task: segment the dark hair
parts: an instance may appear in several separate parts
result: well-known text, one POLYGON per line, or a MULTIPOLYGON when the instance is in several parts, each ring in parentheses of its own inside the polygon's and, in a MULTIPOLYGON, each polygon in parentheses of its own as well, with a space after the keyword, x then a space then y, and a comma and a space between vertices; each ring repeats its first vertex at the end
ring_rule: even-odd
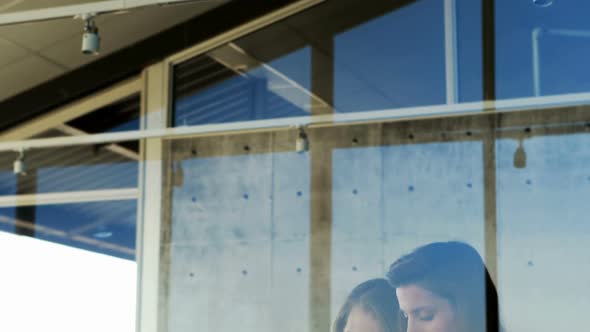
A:
POLYGON ((359 306, 364 311, 371 314, 379 323, 382 327, 384 332, 396 332, 400 331, 399 313, 399 307, 395 293, 395 290, 386 279, 371 279, 360 284, 354 288, 341 308, 333 325, 333 332, 343 332, 348 320, 349 314, 355 306, 359 306))
POLYGON ((488 272, 478 252, 468 244, 460 242, 436 242, 417 248, 411 253, 400 258, 392 264, 387 276, 392 286, 397 288, 413 284, 426 289, 448 300, 463 317, 469 332, 497 332, 501 330, 499 321, 498 300, 496 289, 488 272))

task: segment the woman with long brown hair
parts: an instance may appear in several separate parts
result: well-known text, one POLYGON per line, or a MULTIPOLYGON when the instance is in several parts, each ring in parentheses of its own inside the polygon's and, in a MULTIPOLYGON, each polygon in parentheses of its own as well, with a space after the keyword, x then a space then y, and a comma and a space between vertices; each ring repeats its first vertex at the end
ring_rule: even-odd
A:
POLYGON ((407 332, 497 332, 501 330, 499 319, 497 291, 480 256, 475 249, 466 243, 458 242, 437 242, 420 247, 400 258, 392 264, 387 275, 390 282, 395 289, 407 332))

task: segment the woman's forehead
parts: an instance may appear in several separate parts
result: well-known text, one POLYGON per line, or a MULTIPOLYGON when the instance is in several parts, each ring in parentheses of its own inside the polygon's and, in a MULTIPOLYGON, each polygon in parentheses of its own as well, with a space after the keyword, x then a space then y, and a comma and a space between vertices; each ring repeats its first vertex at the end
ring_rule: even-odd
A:
POLYGON ((426 307, 430 307, 442 304, 445 300, 441 297, 430 291, 416 284, 408 285, 396 288, 396 292, 399 302, 401 309, 405 311, 412 311, 426 307))

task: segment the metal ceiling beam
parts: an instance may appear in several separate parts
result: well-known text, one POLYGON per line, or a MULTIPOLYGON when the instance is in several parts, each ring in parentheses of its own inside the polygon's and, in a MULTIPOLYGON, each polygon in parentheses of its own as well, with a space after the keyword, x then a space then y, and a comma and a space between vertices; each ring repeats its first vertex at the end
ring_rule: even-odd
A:
POLYGON ((122 12, 144 7, 159 5, 165 5, 187 3, 212 2, 218 2, 222 0, 113 0, 109 1, 98 1, 76 5, 62 6, 14 12, 0 14, 0 26, 40 21, 44 21, 67 18, 72 18, 78 15, 92 13, 98 14, 122 12))

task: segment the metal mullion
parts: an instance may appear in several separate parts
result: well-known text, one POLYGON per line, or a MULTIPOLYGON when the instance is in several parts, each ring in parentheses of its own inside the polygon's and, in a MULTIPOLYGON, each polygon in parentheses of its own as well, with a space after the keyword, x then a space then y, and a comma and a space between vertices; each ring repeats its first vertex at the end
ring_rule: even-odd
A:
MULTIPOLYGON (((489 128, 483 138, 483 149, 484 201, 484 244, 485 248, 484 259, 489 272, 493 281, 498 285, 497 280, 498 253, 497 214, 496 169, 496 118, 491 118, 489 122, 489 128)), ((482 7, 482 59, 483 97, 484 103, 489 106, 489 111, 494 111, 497 106, 496 99, 496 61, 495 0, 483 0, 482 7)))
MULTIPOLYGON (((141 156, 139 185, 140 197, 138 208, 137 235, 137 254, 138 270, 136 331, 145 332, 156 332, 161 331, 164 323, 162 317, 161 296, 162 278, 164 274, 161 249, 163 228, 163 214, 162 203, 165 197, 163 187, 165 171, 163 140, 159 137, 154 137, 141 142, 141 156)), ((141 122, 141 130, 162 130, 168 126, 170 109, 170 74, 171 66, 167 63, 161 62, 148 68, 144 72, 144 88, 142 97, 141 122)))
MULTIPOLYGON (((331 326, 332 271, 333 257, 332 253, 333 241, 333 195, 332 191, 333 175, 333 153, 322 129, 310 131, 312 143, 309 154, 311 171, 310 186, 310 244, 309 250, 310 254, 309 331, 315 332, 329 331, 331 326)), ((334 105, 335 72, 333 58, 324 56, 327 52, 331 56, 334 52, 335 35, 322 35, 321 44, 312 46, 311 65, 311 89, 310 102, 316 96, 330 105, 334 105)), ((320 104, 312 105, 311 113, 315 115, 323 114, 329 117, 334 111, 332 107, 327 108, 320 104)))

